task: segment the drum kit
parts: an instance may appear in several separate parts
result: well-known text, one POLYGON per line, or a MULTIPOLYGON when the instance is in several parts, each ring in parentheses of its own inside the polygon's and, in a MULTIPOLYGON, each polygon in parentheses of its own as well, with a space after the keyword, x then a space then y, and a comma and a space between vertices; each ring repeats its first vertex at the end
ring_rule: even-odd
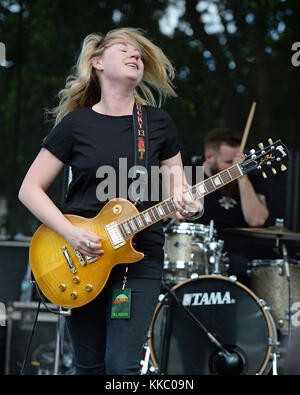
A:
POLYGON ((171 223, 165 229, 165 255, 162 287, 162 291, 154 313, 145 345, 145 357, 141 364, 141 374, 196 375, 277 375, 277 363, 280 331, 291 333, 293 322, 297 326, 295 305, 300 304, 300 261, 289 258, 284 241, 300 241, 300 234, 288 231, 285 227, 227 229, 227 233, 253 237, 274 239, 282 252, 282 259, 260 259, 249 261, 247 273, 250 281, 249 288, 237 280, 236 276, 228 275, 229 261, 227 253, 223 251, 224 245, 223 240, 219 240, 212 220, 209 226, 184 222, 177 224, 171 223))

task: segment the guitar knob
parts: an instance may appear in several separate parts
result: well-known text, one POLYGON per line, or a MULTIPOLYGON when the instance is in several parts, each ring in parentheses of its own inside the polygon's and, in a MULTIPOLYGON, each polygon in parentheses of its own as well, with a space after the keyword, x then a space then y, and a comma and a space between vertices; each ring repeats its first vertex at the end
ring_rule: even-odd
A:
POLYGON ((269 137, 268 142, 271 146, 273 143, 272 139, 270 138, 269 137))
POLYGON ((93 288, 91 284, 87 284, 85 287, 85 288, 87 292, 91 292, 93 288))
POLYGON ((77 292, 72 292, 70 295, 72 299, 75 299, 73 300, 77 299, 78 295, 77 292))
POLYGON ((276 169, 272 167, 272 169, 271 169, 274 175, 278 174, 277 173, 276 169))
POLYGON ((258 146, 262 151, 264 148, 264 144, 263 143, 259 143, 258 146))
POLYGON ((77 276, 75 276, 75 278, 74 276, 72 280, 74 284, 79 284, 80 282, 80 278, 77 276))
POLYGON ((265 172, 264 171, 262 172, 263 178, 267 178, 267 176, 265 172))
POLYGON ((64 292, 66 289, 66 285, 64 284, 60 284, 58 287, 61 292, 64 292))

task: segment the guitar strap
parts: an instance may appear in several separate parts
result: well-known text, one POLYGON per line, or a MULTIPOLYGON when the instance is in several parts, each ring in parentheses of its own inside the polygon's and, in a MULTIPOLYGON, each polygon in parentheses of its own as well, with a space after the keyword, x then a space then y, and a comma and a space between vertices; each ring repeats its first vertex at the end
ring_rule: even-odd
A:
POLYGON ((132 177, 133 185, 132 183, 131 194, 132 200, 135 201, 135 204, 144 200, 145 200, 145 193, 148 179, 147 174, 148 152, 148 126, 147 113, 144 107, 136 103, 133 110, 134 141, 134 174, 132 177))
MULTIPOLYGON (((128 191, 129 197, 134 202, 135 205, 142 202, 145 197, 145 193, 147 185, 148 142, 148 126, 146 110, 139 104, 135 103, 133 111, 134 147, 134 173, 132 176, 132 182, 130 190, 128 191)), ((118 296, 121 292, 122 297, 126 296, 127 300, 125 304, 126 311, 117 305, 114 296, 112 302, 112 307, 111 318, 130 318, 131 300, 131 289, 126 287, 128 274, 128 266, 127 264, 125 271, 121 288, 114 290, 114 295, 118 296)))

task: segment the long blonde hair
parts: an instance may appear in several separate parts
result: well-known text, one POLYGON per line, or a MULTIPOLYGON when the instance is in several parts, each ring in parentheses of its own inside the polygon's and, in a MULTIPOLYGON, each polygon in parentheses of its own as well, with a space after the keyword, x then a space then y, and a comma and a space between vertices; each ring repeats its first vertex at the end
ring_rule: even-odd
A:
POLYGON ((101 90, 95 69, 92 65, 92 58, 101 56, 106 48, 122 39, 128 41, 133 42, 139 50, 144 64, 144 74, 142 80, 135 90, 134 94, 136 103, 157 106, 156 101, 151 89, 152 87, 158 93, 159 105, 168 97, 176 96, 173 86, 172 81, 175 75, 175 70, 171 63, 162 50, 145 37, 142 29, 130 28, 122 28, 109 31, 104 37, 96 33, 89 34, 82 42, 81 49, 77 62, 73 68, 74 72, 67 77, 65 88, 59 91, 58 96, 60 100, 59 105, 51 110, 46 111, 55 118, 55 124, 59 123, 64 116, 71 111, 85 107, 92 106, 100 100, 101 96, 101 90))

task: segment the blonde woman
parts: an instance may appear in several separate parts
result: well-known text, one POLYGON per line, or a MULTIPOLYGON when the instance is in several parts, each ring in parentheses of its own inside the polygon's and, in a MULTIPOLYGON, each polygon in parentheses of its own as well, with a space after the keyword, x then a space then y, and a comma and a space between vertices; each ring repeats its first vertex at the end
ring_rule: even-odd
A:
MULTIPOLYGON (((63 214, 75 214, 86 217, 95 217, 106 202, 104 192, 99 194, 99 184, 106 179, 99 176, 99 168, 106 165, 115 170, 116 177, 115 194, 119 197, 120 158, 126 158, 128 169, 134 165, 133 122, 132 114, 135 103, 140 104, 147 113, 149 133, 148 156, 148 175, 152 166, 177 166, 183 171, 177 131, 173 121, 167 113, 156 106, 155 93, 160 103, 166 98, 175 95, 171 81, 174 76, 173 67, 162 51, 148 39, 139 29, 122 28, 108 32, 104 37, 98 34, 91 34, 84 38, 74 74, 68 77, 66 85, 59 93, 60 103, 52 112, 55 118, 55 126, 43 142, 42 148, 29 170, 20 189, 19 198, 23 203, 39 220, 58 233, 75 249, 88 256, 105 254, 101 244, 101 235, 71 224, 63 214), (66 164, 72 168, 72 178, 63 207, 57 208, 45 192, 66 164)), ((73 309, 67 323, 73 345, 77 374, 138 374, 140 354, 149 327, 160 290, 163 262, 163 251, 164 237, 160 221, 142 231, 135 236, 135 248, 145 254, 144 260, 129 265, 126 286, 131 289, 131 306, 130 319, 111 319, 112 290, 121 287, 125 272, 125 265, 117 265, 112 271, 108 282, 99 296, 87 305, 73 309)), ((179 218, 197 212, 199 206, 196 201, 186 199, 183 195, 185 180, 183 176, 182 182, 171 181, 171 192, 176 195, 177 214, 179 218)), ((140 209, 144 209, 158 202, 145 201, 140 209)), ((151 179, 147 186, 151 189, 151 179)))

